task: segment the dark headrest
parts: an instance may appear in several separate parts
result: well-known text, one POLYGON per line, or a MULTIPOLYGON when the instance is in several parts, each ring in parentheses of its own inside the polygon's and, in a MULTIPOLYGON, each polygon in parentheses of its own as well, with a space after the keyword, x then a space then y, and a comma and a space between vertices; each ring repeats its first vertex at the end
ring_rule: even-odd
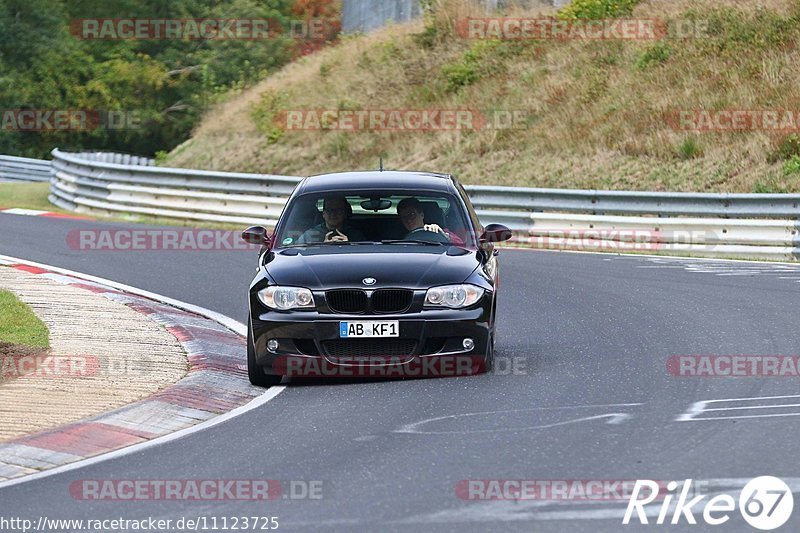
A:
POLYGON ((436 224, 442 227, 445 226, 444 214, 442 209, 436 202, 428 201, 420 201, 424 212, 424 220, 426 224, 436 224))

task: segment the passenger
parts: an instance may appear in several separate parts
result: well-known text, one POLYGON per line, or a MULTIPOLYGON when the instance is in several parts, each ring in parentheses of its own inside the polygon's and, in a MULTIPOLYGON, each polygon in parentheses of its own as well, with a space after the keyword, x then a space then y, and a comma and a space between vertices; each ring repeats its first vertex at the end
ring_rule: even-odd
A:
POLYGON ((406 198, 398 203, 397 207, 397 211, 402 223, 408 232, 403 240, 421 240, 433 242, 450 243, 451 241, 448 233, 436 224, 424 224, 424 211, 421 202, 415 198, 406 198))
POLYGON ((325 242, 337 242, 360 241, 364 240, 364 236, 360 231, 349 224, 349 219, 352 214, 352 208, 344 196, 333 196, 324 198, 323 209, 323 222, 305 231, 298 239, 297 244, 307 244, 325 242))

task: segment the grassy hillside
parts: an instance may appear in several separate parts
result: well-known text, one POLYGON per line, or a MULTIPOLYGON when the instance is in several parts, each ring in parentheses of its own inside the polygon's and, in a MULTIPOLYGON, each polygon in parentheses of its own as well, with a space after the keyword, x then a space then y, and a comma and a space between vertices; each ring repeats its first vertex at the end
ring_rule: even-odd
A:
MULTIPOLYGON (((800 138, 783 132, 687 132, 674 129, 666 118, 676 109, 800 109, 800 50, 800 0, 729 1, 709 0, 639 3, 631 16, 702 21, 708 25, 707 38, 615 41, 470 41, 456 36, 453 22, 470 14, 451 0, 447 9, 423 22, 394 27, 366 36, 346 38, 340 45, 300 60, 209 112, 188 142, 175 149, 163 163, 172 166, 302 175, 355 168, 376 168, 379 156, 387 157, 387 167, 453 172, 465 182, 550 187, 692 191, 771 192, 800 192, 800 138), (278 118, 283 111, 301 109, 411 109, 528 110, 524 129, 447 132, 403 132, 286 131, 278 118)), ((514 12, 528 16, 549 16, 554 11, 514 12)))

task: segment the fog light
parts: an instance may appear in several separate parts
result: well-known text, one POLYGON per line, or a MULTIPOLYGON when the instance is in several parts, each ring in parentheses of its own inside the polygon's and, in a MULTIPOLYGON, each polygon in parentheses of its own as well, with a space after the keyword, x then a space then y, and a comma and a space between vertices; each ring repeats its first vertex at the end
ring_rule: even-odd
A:
POLYGON ((465 338, 462 344, 464 349, 468 351, 472 350, 474 347, 474 343, 473 339, 469 338, 465 338))
POLYGON ((271 352, 275 352, 279 349, 279 345, 278 341, 274 339, 270 339, 267 343, 267 349, 271 352))

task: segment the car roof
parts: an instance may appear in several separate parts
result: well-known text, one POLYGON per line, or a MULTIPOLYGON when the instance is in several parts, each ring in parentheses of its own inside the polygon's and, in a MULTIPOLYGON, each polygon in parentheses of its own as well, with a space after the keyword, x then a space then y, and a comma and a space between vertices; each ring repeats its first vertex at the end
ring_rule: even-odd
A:
POLYGON ((320 192, 364 190, 383 190, 387 189, 440 191, 445 192, 453 192, 454 188, 451 176, 437 173, 408 171, 359 171, 325 174, 307 177, 296 193, 301 194, 320 192))

